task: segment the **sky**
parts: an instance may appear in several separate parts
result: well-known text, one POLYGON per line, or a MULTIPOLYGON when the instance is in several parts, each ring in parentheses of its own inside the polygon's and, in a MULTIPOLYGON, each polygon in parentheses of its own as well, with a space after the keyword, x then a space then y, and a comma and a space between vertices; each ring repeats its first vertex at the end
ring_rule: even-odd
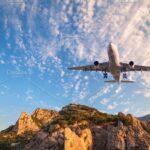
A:
MULTIPOLYGON (((45 108, 59 110, 65 105, 72 103, 84 104, 89 106, 94 107, 103 112, 114 114, 119 112, 130 113, 136 116, 141 116, 150 113, 150 73, 140 72, 128 72, 128 78, 137 81, 133 84, 108 84, 104 83, 103 74, 99 72, 92 72, 72 71, 67 69, 68 67, 93 64, 95 60, 103 62, 108 60, 107 51, 108 42, 112 41, 117 45, 121 61, 127 63, 132 60, 139 65, 150 65, 150 0, 0 0, 0 79, 0 130, 4 129, 10 125, 15 123, 22 112, 25 111, 31 114, 35 108, 45 108)), ((109 79, 113 78, 109 73, 109 79)))

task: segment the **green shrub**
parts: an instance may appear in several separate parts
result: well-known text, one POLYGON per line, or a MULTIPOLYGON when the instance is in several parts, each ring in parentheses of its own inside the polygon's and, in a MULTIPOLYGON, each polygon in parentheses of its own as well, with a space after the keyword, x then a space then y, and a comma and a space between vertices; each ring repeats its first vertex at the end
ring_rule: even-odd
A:
POLYGON ((0 141, 0 150, 11 150, 10 143, 5 141, 4 142, 0 141))
POLYGON ((133 121, 132 118, 126 116, 122 116, 118 118, 121 122, 122 121, 125 126, 132 125, 133 125, 133 121))

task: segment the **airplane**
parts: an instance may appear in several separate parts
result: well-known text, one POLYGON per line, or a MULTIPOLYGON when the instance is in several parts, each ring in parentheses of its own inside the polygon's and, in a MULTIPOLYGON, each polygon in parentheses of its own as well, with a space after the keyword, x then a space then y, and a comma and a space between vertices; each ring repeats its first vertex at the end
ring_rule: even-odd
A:
POLYGON ((134 81, 129 80, 125 80, 129 77, 127 77, 127 72, 132 71, 150 71, 150 67, 145 66, 137 65, 134 64, 134 61, 130 61, 129 63, 124 63, 120 62, 119 53, 117 47, 114 43, 110 42, 107 49, 108 51, 108 55, 109 61, 107 62, 99 63, 99 61, 94 61, 94 64, 92 65, 83 66, 73 67, 68 68, 68 69, 73 70, 91 71, 99 71, 103 72, 103 76, 105 80, 106 79, 108 78, 108 73, 111 73, 113 77, 113 80, 107 81, 104 82, 114 83, 116 82, 121 83, 119 82, 126 83, 133 83, 134 81), (122 81, 121 73, 123 73, 123 79, 122 81))

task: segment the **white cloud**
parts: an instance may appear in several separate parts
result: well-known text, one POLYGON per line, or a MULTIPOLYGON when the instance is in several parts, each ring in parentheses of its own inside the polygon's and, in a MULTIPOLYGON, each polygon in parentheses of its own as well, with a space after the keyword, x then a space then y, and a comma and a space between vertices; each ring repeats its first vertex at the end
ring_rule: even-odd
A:
POLYGON ((17 63, 16 59, 18 59, 14 56, 11 56, 12 62, 12 64, 16 65, 17 63))
MULTIPOLYGON (((149 24, 150 20, 149 13, 149 1, 140 1, 136 3, 124 3, 104 1, 103 0, 75 1, 65 0, 60 2, 61 5, 57 5, 58 3, 53 2, 54 6, 50 6, 44 9, 41 8, 40 1, 35 1, 31 4, 22 0, 22 4, 20 5, 21 13, 27 13, 28 25, 28 31, 25 32, 23 21, 19 15, 18 9, 15 5, 7 7, 7 11, 12 11, 12 14, 6 17, 4 22, 6 33, 6 39, 10 39, 10 24, 16 33, 15 39, 17 47, 25 52, 26 58, 24 63, 30 68, 37 67, 43 74, 46 72, 54 73, 58 71, 61 78, 61 85, 66 95, 70 92, 80 96, 76 98, 84 99, 87 95, 87 92, 91 85, 88 84, 88 76, 84 76, 84 80, 81 80, 81 75, 77 73, 66 73, 64 69, 68 65, 80 65, 80 63, 93 63, 93 61, 98 60, 101 62, 108 60, 107 55, 107 46, 111 39, 117 44, 121 57, 121 61, 127 61, 133 60, 137 63, 146 65, 150 64, 150 57, 149 48, 150 39, 149 24), (36 21, 38 19, 40 19, 40 24, 43 29, 41 34, 36 21), (27 43, 24 42, 24 38, 27 38, 29 43, 29 50, 26 49, 27 43), (46 30, 46 38, 42 35, 46 30), (76 32, 71 32, 73 28, 76 32), (65 66, 62 66, 64 62, 65 60, 65 66), (65 36, 66 33, 69 37, 65 36), (28 12, 25 10, 31 10, 28 12), (49 63, 45 62, 49 60, 49 63), (67 80, 63 77, 67 77, 67 80)), ((88 93, 90 96, 89 101, 92 101, 103 96, 109 95, 113 88, 111 85, 105 85, 97 89, 96 93, 88 93)), ((150 97, 150 92, 149 88, 150 80, 149 75, 142 75, 139 77, 133 73, 129 77, 142 79, 141 85, 142 93, 144 93, 145 97, 150 97)), ((115 85, 114 92, 116 97, 124 90, 121 86, 117 87, 115 85)), ((117 105, 114 103, 107 106, 108 110, 113 110, 117 105)), ((101 104, 104 105, 108 104, 109 100, 107 99, 102 99, 101 104)), ((11 63, 17 64, 19 58, 15 60, 11 63)), ((53 78, 48 82, 53 83, 53 78)), ((28 99, 33 99, 29 94, 28 99)), ((93 78, 98 81, 96 77, 93 78)))
POLYGON ((149 96, 150 98, 150 88, 149 90, 145 90, 144 95, 144 96, 148 98, 149 96))
POLYGON ((62 69, 61 72, 61 78, 64 77, 65 73, 62 69))
POLYGON ((24 50, 25 50, 25 46, 22 39, 20 38, 16 38, 16 43, 19 47, 20 48, 24 50))
POLYGON ((84 76, 84 79, 87 80, 90 78, 88 76, 84 76))
POLYGON ((124 100, 120 102, 120 105, 125 105, 123 106, 127 105, 131 105, 131 101, 127 99, 127 100, 122 99, 124 100))
POLYGON ((26 96, 25 100, 29 102, 31 102, 33 99, 33 92, 31 90, 27 90, 26 92, 26 96))
POLYGON ((79 99, 81 100, 85 98, 87 94, 87 92, 85 91, 81 91, 79 95, 79 99))
POLYGON ((125 112, 125 114, 129 112, 129 108, 125 108, 123 111, 124 114, 125 112))
POLYGON ((115 93, 118 94, 122 91, 122 86, 120 86, 116 89, 115 93))
POLYGON ((5 64, 4 60, 0 60, 0 64, 5 64))
POLYGON ((80 87, 81 81, 80 79, 76 84, 75 86, 75 90, 78 91, 80 87))
POLYGON ((116 107, 112 105, 108 105, 107 109, 110 110, 114 109, 116 107))
POLYGON ((112 102, 114 103, 108 105, 107 108, 109 110, 113 110, 117 107, 117 103, 116 102, 112 102))
POLYGON ((84 47, 82 43, 78 43, 77 52, 77 54, 80 60, 84 58, 85 54, 84 53, 84 47))
POLYGON ((100 97, 109 93, 112 87, 111 85, 108 85, 106 86, 101 89, 93 96, 89 98, 89 101, 92 101, 98 98, 100 98, 100 97))
POLYGON ((105 98, 100 101, 100 102, 102 105, 106 105, 109 101, 110 100, 105 98))
POLYGON ((60 111, 62 109, 60 107, 56 106, 48 106, 48 109, 53 110, 60 111))

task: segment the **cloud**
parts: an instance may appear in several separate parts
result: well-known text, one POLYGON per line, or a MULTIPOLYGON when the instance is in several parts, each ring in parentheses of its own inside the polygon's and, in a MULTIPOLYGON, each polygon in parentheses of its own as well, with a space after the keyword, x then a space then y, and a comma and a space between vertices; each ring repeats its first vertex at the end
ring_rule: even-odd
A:
POLYGON ((80 87, 81 80, 80 80, 76 83, 75 88, 75 90, 78 91, 80 87))
POLYGON ((4 60, 0 60, 0 64, 5 64, 4 60))
POLYGON ((123 113, 128 113, 129 112, 129 108, 125 108, 123 111, 123 113))
POLYGON ((60 107, 56 106, 49 106, 48 109, 53 110, 60 111, 62 109, 60 107))
POLYGON ((33 99, 33 92, 31 90, 27 90, 26 92, 26 96, 25 100, 28 101, 30 101, 30 103, 33 99))
POLYGON ((100 102, 102 105, 106 105, 109 101, 110 100, 105 98, 100 101, 100 102))
POLYGON ((150 88, 149 90, 145 90, 144 95, 147 99, 148 98, 150 97, 150 88))
MULTIPOLYGON (((103 84, 100 80, 101 75, 97 73, 91 73, 89 72, 86 74, 68 71, 66 68, 73 65, 74 66, 92 64, 97 59, 99 62, 108 61, 107 54, 107 46, 110 41, 113 41, 118 47, 121 59, 121 61, 128 62, 132 59, 136 64, 149 65, 150 63, 150 55, 149 51, 150 35, 149 29, 150 23, 150 1, 142 1, 121 3, 123 1, 109 1, 97 0, 81 1, 79 0, 75 1, 65 0, 61 1, 57 0, 48 3, 39 1, 28 2, 24 0, 20 0, 21 4, 6 5, 3 8, 5 12, 2 17, 4 21, 3 23, 5 32, 5 37, 7 45, 8 46, 12 56, 16 55, 16 54, 21 56, 13 58, 9 55, 7 61, 0 57, 0 64, 8 63, 15 64, 17 68, 24 70, 25 69, 32 70, 41 79, 47 80, 53 88, 59 85, 59 89, 58 94, 72 100, 75 96, 75 101, 87 99, 88 100, 86 104, 93 104, 94 100, 98 99, 99 104, 106 105, 108 110, 113 110, 117 107, 116 103, 109 104, 109 99, 115 99, 116 102, 118 98, 124 99, 125 94, 122 94, 122 91, 128 91, 128 86, 115 86, 103 84), (101 86, 99 88, 94 85, 96 84, 101 86), (59 84, 56 84, 56 76, 59 84), (44 75, 45 74, 49 76, 47 79, 44 75)), ((138 86, 134 88, 138 90, 136 94, 140 92, 137 88, 143 89, 141 94, 142 94, 146 97, 150 97, 150 93, 149 86, 150 82, 149 75, 144 73, 141 75, 134 73, 129 73, 129 78, 135 79, 139 81, 138 86)), ((27 99, 32 99, 30 93, 27 97, 27 99)), ((128 93, 129 99, 132 98, 128 93)), ((98 104, 97 107, 101 107, 98 104)))
POLYGON ((115 93, 118 94, 122 91, 122 86, 120 86, 116 89, 115 93))
POLYGON ((116 102, 112 102, 114 103, 108 105, 107 108, 109 110, 113 110, 117 107, 117 103, 116 102))
POLYGON ((100 97, 109 93, 112 87, 112 85, 108 85, 106 86, 101 89, 95 94, 93 95, 95 96, 90 97, 89 100, 90 101, 96 100, 97 98, 101 98, 100 97))

